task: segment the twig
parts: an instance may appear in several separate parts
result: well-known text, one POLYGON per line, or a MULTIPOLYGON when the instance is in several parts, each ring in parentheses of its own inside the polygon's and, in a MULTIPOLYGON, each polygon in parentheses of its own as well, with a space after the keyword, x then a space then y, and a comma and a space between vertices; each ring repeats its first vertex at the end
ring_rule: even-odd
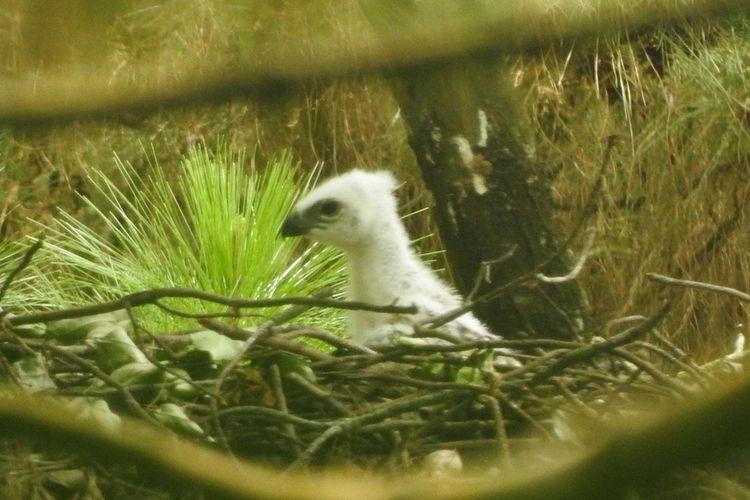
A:
POLYGON ((715 378, 710 376, 693 363, 686 362, 681 360, 666 350, 660 347, 644 341, 637 341, 632 344, 634 345, 646 349, 660 356, 669 362, 672 363, 683 370, 685 374, 691 374, 697 383, 707 389, 710 387, 706 383, 710 381, 716 382, 715 378))
POLYGON ((391 30, 383 42, 375 46, 365 37, 358 41, 348 40, 353 47, 344 54, 337 53, 314 59, 302 57, 300 47, 284 46, 260 63, 246 60, 240 65, 191 67, 190 75, 168 84, 133 87, 125 83, 113 84, 110 75, 88 75, 73 84, 62 85, 59 79, 47 78, 32 85, 28 81, 5 82, 0 97, 0 122, 6 125, 47 125, 84 118, 103 118, 132 113, 153 113, 166 107, 225 102, 238 98, 268 101, 309 83, 349 77, 413 70, 463 57, 541 51, 569 40, 600 37, 607 33, 642 30, 654 26, 683 23, 736 12, 748 8, 745 0, 697 0, 689 3, 650 2, 624 10, 618 2, 601 2, 594 10, 578 9, 560 17, 557 9, 542 9, 543 2, 525 2, 512 9, 502 6, 492 9, 482 8, 483 15, 453 16, 445 22, 420 24, 418 29, 391 30))
POLYGON ((22 382, 16 374, 7 358, 4 353, 0 352, 0 364, 13 384, 20 387, 22 386, 22 382))
POLYGON ((234 364, 233 368, 250 348, 256 343, 269 347, 298 354, 309 359, 317 361, 339 361, 339 359, 304 344, 287 340, 288 339, 267 335, 273 332, 272 328, 262 330, 267 333, 259 337, 260 330, 263 325, 259 326, 255 331, 245 329, 210 319, 206 319, 200 323, 207 328, 235 339, 241 339, 247 342, 233 360, 234 364))
POLYGON ((540 272, 535 274, 535 276, 540 282, 555 284, 564 283, 576 279, 583 268, 590 254, 595 238, 596 230, 593 226, 587 231, 588 235, 585 245, 580 254, 578 259, 570 272, 565 275, 550 277, 540 272))
POLYGON ((381 353, 389 353, 396 350, 402 351, 406 353, 423 354, 442 353, 449 353, 473 350, 490 350, 500 348, 504 348, 516 350, 529 350, 535 348, 546 348, 575 349, 584 345, 578 342, 552 339, 538 339, 508 340, 499 338, 496 340, 480 340, 464 341, 460 343, 449 345, 433 345, 429 344, 421 345, 406 345, 395 347, 389 347, 381 353))
POLYGON ((670 286, 677 286, 709 291, 716 293, 725 294, 745 302, 750 302, 750 295, 741 291, 728 287, 695 281, 674 278, 653 273, 647 273, 647 278, 655 282, 670 286))
MULTIPOLYGON (((365 346, 357 344, 323 329, 298 325, 293 325, 293 329, 282 334, 285 339, 291 339, 299 337, 308 337, 320 340, 339 349, 343 349, 364 354, 375 354, 375 351, 365 346)), ((276 329, 277 333, 280 330, 276 329)))
POLYGON ((548 441, 552 441, 552 436, 548 430, 527 412, 517 404, 509 399, 501 393, 496 396, 507 405, 511 409, 522 418, 528 422, 548 441))
POLYGON ((621 358, 631 363, 645 372, 661 385, 669 388, 676 392, 681 396, 686 396, 691 393, 691 390, 678 381, 665 375, 649 362, 633 354, 620 347, 611 349, 612 354, 621 358))
POLYGON ((499 403, 497 399, 489 395, 483 395, 478 398, 490 411, 493 418, 494 424, 495 437, 497 441, 497 449, 498 457, 502 466, 507 467, 511 465, 511 455, 508 436, 503 419, 502 411, 499 403))
MULTIPOLYGON (((249 348, 255 341, 262 331, 259 329, 255 336, 245 330, 238 327, 231 327, 232 331, 240 331, 245 335, 246 339, 242 346, 235 356, 221 369, 213 386, 213 391, 216 396, 210 399, 210 407, 217 434, 220 440, 222 447, 230 454, 232 454, 228 439, 223 429, 219 416, 218 398, 222 393, 222 387, 229 375, 240 362, 249 348)), ((221 334, 221 328, 230 326, 211 319, 202 319, 201 325, 211 329, 221 334)))
MULTIPOLYGON (((223 428, 220 417, 219 401, 217 397, 213 397, 209 399, 209 407, 212 421, 219 444, 226 453, 232 458, 236 458, 229 444, 228 438, 223 428)), ((216 391, 216 383, 212 386, 215 393, 216 391)))
POLYGON ((223 318, 238 318, 259 317, 263 317, 263 315, 256 313, 244 313, 237 309, 229 308, 229 310, 224 312, 219 312, 209 313, 207 312, 195 313, 183 311, 174 307, 166 305, 165 303, 160 300, 156 300, 152 304, 165 312, 178 317, 190 319, 223 318))
POLYGON ((330 425, 326 423, 302 418, 289 413, 280 411, 275 409, 257 406, 237 406, 219 410, 218 415, 222 417, 240 415, 248 415, 276 423, 289 423, 303 429, 324 431, 330 425))
POLYGON ((292 297, 259 299, 253 300, 224 296, 196 290, 177 288, 158 288, 129 294, 112 301, 80 307, 61 310, 10 316, 8 320, 12 326, 19 326, 27 324, 41 323, 64 319, 83 317, 115 311, 131 307, 137 307, 145 305, 155 305, 160 299, 169 298, 187 298, 219 304, 238 309, 247 308, 261 308, 288 305, 295 305, 315 307, 326 307, 339 309, 404 314, 415 314, 418 309, 414 306, 376 305, 356 301, 348 301, 311 297, 292 297))
POLYGON ((479 271, 477 273, 474 283, 470 292, 466 297, 467 302, 471 302, 479 291, 483 282, 491 283, 491 279, 490 279, 492 267, 507 260, 512 257, 517 249, 517 245, 513 245, 506 253, 494 259, 481 262, 479 271))
POLYGON ((542 372, 535 374, 532 378, 532 383, 538 383, 563 370, 566 368, 583 361, 590 360, 603 353, 628 343, 643 335, 649 331, 661 321, 669 309, 669 303, 665 303, 658 311, 647 320, 640 325, 631 328, 604 341, 593 343, 570 352, 547 367, 542 372))
POLYGON ((579 311, 578 311, 576 320, 571 319, 569 312, 564 310, 549 294, 547 290, 543 287, 538 287, 537 290, 541 297, 557 314, 561 320, 565 321, 569 331, 574 333, 576 340, 583 340, 584 338, 583 334, 584 325, 579 311))
MULTIPOLYGON (((652 337, 665 346, 675 357, 679 358, 683 358, 687 357, 687 353, 682 349, 677 346, 671 341, 663 335, 655 328, 651 333, 652 337)), ((694 364, 694 362, 693 365, 698 366, 694 364)))
POLYGON ((370 411, 355 417, 341 419, 337 422, 348 430, 356 429, 365 425, 385 420, 386 419, 410 411, 418 410, 439 403, 447 403, 459 397, 463 397, 471 393, 471 391, 451 389, 439 391, 417 396, 407 396, 385 403, 370 411))
POLYGON ((427 328, 417 324, 418 325, 414 325, 414 331, 413 338, 431 338, 441 340, 455 345, 461 343, 460 337, 447 331, 439 329, 427 328))
POLYGON ((286 374, 286 378, 292 381, 315 397, 321 400, 340 414, 346 416, 350 416, 351 412, 341 403, 331 396, 331 394, 308 380, 298 373, 293 372, 286 374))
POLYGON ((432 429, 439 428, 451 431, 475 431, 478 429, 494 429, 495 424, 495 420, 471 420, 459 422, 455 421, 428 421, 412 419, 392 419, 380 423, 370 424, 360 427, 358 431, 370 433, 379 432, 397 429, 397 430, 408 429, 418 429, 422 430, 426 428, 432 429))
POLYGON ((288 468, 287 472, 295 470, 306 465, 318 449, 329 440, 344 431, 348 432, 376 422, 382 421, 387 418, 426 407, 440 402, 446 403, 460 395, 465 395, 468 391, 446 390, 415 397, 406 396, 381 405, 375 409, 361 415, 353 417, 346 417, 331 423, 328 429, 311 443, 302 455, 288 468))
POLYGON ((283 351, 294 353, 313 361, 327 361, 336 360, 337 358, 303 343, 291 341, 283 338, 272 336, 267 336, 258 340, 258 343, 266 347, 283 351))
POLYGON ((26 340, 25 343, 31 346, 50 351, 85 370, 98 378, 108 385, 114 388, 121 394, 132 411, 147 422, 163 427, 156 419, 149 415, 132 395, 128 388, 118 382, 101 370, 93 363, 69 351, 55 345, 46 342, 26 340))
POLYGON ((537 358, 529 362, 525 363, 520 367, 510 371, 504 375, 504 380, 506 384, 511 380, 519 380, 525 374, 534 372, 538 368, 542 368, 550 366, 553 362, 568 355, 572 351, 569 349, 556 349, 551 351, 546 352, 537 358))
MULTIPOLYGON (((163 363, 155 357, 150 354, 148 349, 144 349, 139 347, 141 352, 151 364, 171 375, 182 382, 186 383, 198 392, 213 398, 221 397, 197 383, 188 376, 186 376, 179 370, 177 370, 163 363)), ((136 317, 133 313, 131 307, 126 310, 133 326, 133 330, 136 335, 138 331, 144 332, 156 342, 156 338, 152 333, 141 327, 136 317)))
POLYGON ((431 389, 443 389, 461 390, 482 393, 487 391, 487 387, 479 384, 463 382, 447 382, 426 380, 405 376, 386 373, 371 373, 365 372, 363 373, 339 374, 351 380, 379 380, 401 385, 431 389))
POLYGON ((565 399, 582 412, 586 416, 594 418, 598 418, 599 414, 588 406, 575 394, 569 389, 564 380, 556 376, 553 381, 556 386, 565 399))
POLYGON ((573 229, 560 247, 560 255, 568 249, 572 243, 578 236, 581 230, 590 216, 594 214, 600 199, 601 192, 605 185, 606 173, 609 166, 612 151, 621 138, 617 135, 609 135, 606 139, 606 145, 601 160, 595 183, 591 191, 588 196, 586 204, 583 208, 579 219, 573 229))
MULTIPOLYGON (((238 334, 245 339, 241 348, 230 361, 221 370, 214 385, 214 393, 220 396, 222 387, 226 379, 239 363, 255 342, 268 336, 277 322, 282 322, 294 318, 309 308, 310 304, 297 304, 271 318, 256 328, 255 332, 250 332, 244 329, 224 324, 215 320, 206 318, 200 321, 202 325, 219 333, 227 333, 238 334)), ((224 448, 231 454, 231 451, 219 417, 218 396, 210 399, 210 406, 218 435, 224 448)), ((332 294, 330 289, 324 289, 317 292, 313 298, 317 300, 326 300, 323 296, 332 294)), ((292 426, 289 434, 296 443, 296 434, 292 426)), ((295 446, 298 456, 300 451, 296 444, 295 446)), ((283 392, 276 397, 283 397, 283 392)))
POLYGON ((27 249, 18 265, 7 275, 2 287, 0 290, 0 303, 2 303, 6 293, 16 276, 28 266, 36 252, 43 246, 44 240, 44 234, 27 249))
POLYGON ((327 442, 331 439, 344 431, 344 426, 338 424, 334 424, 316 438, 294 462, 287 468, 285 472, 293 472, 305 466, 311 461, 314 454, 327 442))
MULTIPOLYGON (((283 385, 279 368, 277 364, 273 362, 269 369, 270 377, 271 381, 270 385, 276 401, 276 405, 278 410, 283 413, 289 414, 286 396, 284 392, 283 385)), ((298 439, 296 430, 294 426, 295 425, 288 421, 283 424, 284 431, 290 436, 295 444, 293 445, 296 456, 300 457, 301 449, 297 443, 298 439)))
MULTIPOLYGON (((70 388, 60 388, 55 391, 55 395, 95 397, 104 397, 119 393, 118 389, 111 387, 107 387, 96 390, 87 387, 78 389, 70 388)), ((155 389, 170 389, 182 383, 182 381, 175 380, 170 382, 154 383, 132 384, 128 385, 128 390, 132 393, 136 393, 140 391, 152 391, 155 389)), ((209 386, 213 386, 214 380, 204 380, 202 381, 194 381, 194 383, 209 386)))

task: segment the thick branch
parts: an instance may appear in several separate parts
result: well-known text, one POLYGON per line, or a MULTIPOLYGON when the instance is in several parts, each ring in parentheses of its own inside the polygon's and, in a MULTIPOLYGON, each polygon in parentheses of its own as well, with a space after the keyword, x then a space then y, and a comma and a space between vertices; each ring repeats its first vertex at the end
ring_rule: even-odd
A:
POLYGON ((447 17, 407 29, 392 30, 382 44, 375 46, 363 39, 346 41, 352 48, 346 51, 319 51, 315 59, 299 55, 310 51, 289 48, 290 40, 264 64, 233 61, 231 67, 185 68, 184 74, 191 75, 176 83, 138 88, 111 83, 109 74, 100 76, 82 75, 71 84, 72 75, 66 75, 65 80, 50 78, 29 81, 3 82, 0 92, 0 122, 15 125, 34 125, 88 118, 102 118, 129 112, 154 112, 168 107, 227 101, 238 97, 266 100, 280 97, 284 92, 310 82, 395 70, 410 70, 463 56, 484 55, 513 51, 532 51, 568 40, 592 37, 624 30, 635 30, 725 15, 750 7, 750 0, 694 0, 690 2, 676 2, 669 0, 646 2, 639 1, 617 2, 602 0, 596 5, 583 7, 572 1, 551 9, 546 0, 515 2, 510 9, 506 2, 484 3, 484 9, 463 9, 464 15, 447 17))
POLYGON ((83 317, 146 305, 156 305, 160 299, 169 298, 188 298, 218 304, 237 309, 250 308, 261 308, 288 305, 298 305, 335 308, 339 309, 406 314, 416 314, 416 308, 412 306, 406 307, 389 305, 381 306, 352 301, 344 301, 313 297, 291 297, 260 299, 255 300, 229 297, 190 289, 172 288, 158 288, 145 291, 133 293, 112 301, 80 307, 61 310, 10 316, 8 318, 10 325, 14 327, 28 324, 49 322, 64 319, 83 317))
POLYGON ((682 466, 706 463, 730 452, 742 450, 750 438, 747 416, 750 412, 750 382, 745 381, 731 389, 720 391, 709 399, 698 404, 684 405, 660 417, 621 427, 617 433, 598 439, 602 444, 594 450, 577 456, 566 455, 549 468, 516 469, 513 475, 447 483, 437 490, 433 479, 408 479, 386 482, 373 477, 331 474, 313 477, 299 474, 280 475, 225 456, 126 419, 118 432, 109 432, 89 420, 80 417, 53 398, 30 396, 19 391, 7 390, 0 391, 0 434, 10 437, 26 436, 61 445, 67 450, 78 450, 100 459, 116 459, 139 464, 162 476, 197 486, 208 496, 221 496, 229 498, 449 498, 608 498, 615 492, 625 492, 634 487, 645 486, 682 466))

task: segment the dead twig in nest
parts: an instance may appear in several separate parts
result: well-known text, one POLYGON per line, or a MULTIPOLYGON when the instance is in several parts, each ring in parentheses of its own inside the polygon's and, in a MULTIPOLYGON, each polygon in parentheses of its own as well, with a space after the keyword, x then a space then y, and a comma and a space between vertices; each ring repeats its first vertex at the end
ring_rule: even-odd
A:
MULTIPOLYGON (((121 383, 99 365, 95 343, 62 346, 45 339, 21 339, 26 351, 12 342, 0 345, 2 353, 25 356, 42 353, 57 393, 83 395, 106 402, 118 411, 124 408, 149 422, 169 426, 163 407, 171 408, 169 418, 191 425, 192 438, 216 444, 234 456, 255 459, 290 471, 349 461, 366 468, 405 466, 433 450, 454 446, 495 454, 499 464, 513 464, 515 453, 530 441, 553 441, 559 439, 554 430, 556 410, 565 406, 582 415, 601 415, 604 406, 628 399, 629 395, 667 401, 686 398, 712 380, 672 350, 646 344, 641 339, 658 325, 669 308, 666 304, 650 317, 631 317, 607 324, 599 334, 614 330, 609 338, 595 342, 542 339, 513 340, 441 341, 440 330, 423 330, 425 344, 404 343, 375 349, 360 346, 320 328, 288 323, 310 306, 329 303, 326 298, 312 297, 283 309, 273 317, 249 326, 249 320, 226 322, 215 315, 194 318, 212 333, 216 346, 199 346, 194 335, 154 335, 139 325, 137 308, 127 307, 137 334, 139 347, 158 378, 121 383), (523 366, 497 371, 492 362, 498 348, 514 349, 523 366), (689 375, 678 378, 661 370, 661 364, 689 375), (104 382, 105 388, 89 384, 94 378, 104 382), (175 404, 184 415, 173 413, 175 404)), ((94 311, 112 310, 130 303, 153 304, 156 297, 174 296, 174 289, 138 293, 103 306, 53 312, 59 318, 94 311)), ((219 302, 230 308, 270 303, 223 297, 219 302)), ((20 325, 38 321, 39 315, 10 317, 20 325)), ((176 293, 183 298, 217 298, 188 290, 176 293)))
POLYGON ((728 287, 690 280, 674 278, 653 273, 648 273, 646 276, 652 281, 665 285, 683 287, 713 292, 730 296, 744 302, 750 302, 750 294, 728 287))
MULTIPOLYGON (((132 293, 115 300, 97 304, 57 311, 52 311, 10 316, 8 320, 13 327, 37 323, 44 323, 64 319, 79 318, 147 305, 160 305, 160 300, 167 298, 188 298, 223 305, 234 309, 253 308, 263 308, 290 305, 295 305, 313 307, 324 307, 348 310, 361 310, 375 312, 406 314, 413 314, 417 312, 415 306, 376 305, 354 301, 344 301, 332 299, 312 297, 290 297, 252 300, 225 296, 196 290, 177 288, 158 288, 145 291, 132 293)), ((166 312, 175 313, 171 309, 166 312)))

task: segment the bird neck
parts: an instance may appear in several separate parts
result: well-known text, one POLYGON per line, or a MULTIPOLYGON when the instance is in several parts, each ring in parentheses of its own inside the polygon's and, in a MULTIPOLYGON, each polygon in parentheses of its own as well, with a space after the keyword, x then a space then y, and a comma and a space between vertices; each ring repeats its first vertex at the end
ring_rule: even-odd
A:
POLYGON ((421 265, 419 259, 411 248, 408 236, 399 219, 390 224, 381 225, 377 234, 366 242, 346 252, 349 267, 350 285, 349 295, 352 300, 364 301, 380 305, 390 304, 399 296, 398 283, 402 282, 415 274, 416 269, 421 265))

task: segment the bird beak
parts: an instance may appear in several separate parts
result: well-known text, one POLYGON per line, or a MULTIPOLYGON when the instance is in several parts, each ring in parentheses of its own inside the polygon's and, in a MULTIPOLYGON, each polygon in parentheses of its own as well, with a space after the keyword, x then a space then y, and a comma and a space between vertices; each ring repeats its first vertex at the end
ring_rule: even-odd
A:
POLYGON ((300 236, 309 232, 313 225, 308 218, 298 212, 292 212, 285 220, 280 229, 280 235, 283 237, 300 236))

